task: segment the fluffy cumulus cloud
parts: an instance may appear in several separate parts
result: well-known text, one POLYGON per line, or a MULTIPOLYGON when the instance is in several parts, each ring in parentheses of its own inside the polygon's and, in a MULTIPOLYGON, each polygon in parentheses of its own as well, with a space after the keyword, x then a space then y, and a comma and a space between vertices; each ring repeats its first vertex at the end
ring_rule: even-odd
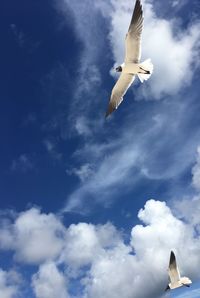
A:
POLYGON ((104 225, 97 225, 97 226, 90 224, 82 223, 77 224, 73 224, 67 229, 66 234, 66 239, 65 248, 63 251, 59 262, 63 262, 69 265, 72 270, 72 273, 79 268, 90 265, 95 259, 99 255, 104 254, 106 248, 111 248, 115 246, 119 243, 121 243, 121 239, 120 234, 112 224, 108 223, 104 225))
POLYGON ((12 271, 5 271, 0 268, 0 297, 3 298, 13 298, 17 297, 17 294, 19 294, 19 285, 21 281, 19 274, 15 271, 11 270, 12 271))
POLYGON ((200 261, 199 255, 200 247, 200 242, 198 237, 194 239, 193 232, 193 228, 175 217, 165 203, 159 201, 151 200, 146 203, 144 208, 139 211, 138 217, 144 224, 133 227, 131 234, 130 245, 117 245, 111 250, 107 250, 106 254, 99 256, 92 264, 89 276, 85 281, 86 285, 86 297, 125 297, 161 297, 167 281, 166 269, 168 265, 168 259, 171 248, 176 252, 179 265, 182 274, 188 275, 194 278, 199 277, 198 268, 200 261), (188 259, 187 256, 188 254, 193 257, 188 259), (149 287, 142 287, 145 283, 149 287))
POLYGON ((4 249, 10 249, 16 251, 14 256, 16 260, 26 263, 39 263, 46 260, 55 258, 59 255, 62 248, 63 242, 62 238, 64 234, 64 227, 54 214, 42 214, 37 208, 33 208, 19 214, 14 223, 3 220, 3 225, 1 229, 0 238, 0 246, 4 249))
POLYGON ((40 266, 39 271, 35 274, 33 275, 32 282, 33 287, 35 294, 37 298, 53 298, 58 297, 63 298, 67 298, 69 297, 67 291, 66 278, 63 273, 60 272, 55 264, 56 263, 50 262, 52 263, 47 263, 40 266))
MULTIPOLYGON (((99 298, 118 298, 124 297, 131 298, 151 298, 162 297, 168 280, 167 269, 171 249, 175 251, 181 274, 188 276, 194 280, 200 278, 199 272, 200 260, 200 235, 196 229, 196 225, 200 224, 200 220, 194 224, 190 218, 185 215, 183 220, 173 214, 171 209, 163 201, 149 200, 138 214, 139 224, 133 227, 128 242, 124 242, 123 234, 110 223, 103 225, 96 225, 84 223, 73 224, 65 229, 65 238, 61 233, 63 225, 60 219, 55 216, 34 211, 37 216, 37 233, 34 225, 28 227, 28 232, 32 246, 26 246, 26 250, 21 249, 21 257, 17 261, 30 263, 30 256, 36 255, 39 264, 39 269, 32 277, 32 286, 36 298, 57 297, 66 298, 70 297, 99 298), (45 231, 48 236, 50 228, 52 234, 46 238, 44 234, 44 218, 48 219, 45 223, 45 231), (47 262, 43 256, 44 245, 49 260, 47 262), (58 243, 52 254, 48 252, 58 243), (33 241, 32 236, 35 232, 36 236, 33 241), (42 257, 38 258, 40 250, 42 257), (149 287, 143 287, 145 283, 149 287), (51 244, 49 241, 51 236, 51 244)), ((6 284, 5 272, 1 271, 0 278, 0 292, 3 288, 8 296, 2 296, 11 298, 16 289, 12 284, 6 284)), ((16 218, 14 225, 26 217, 32 217, 30 209, 16 218)), ((23 237, 17 240, 22 242, 21 246, 26 244, 23 237)), ((18 254, 18 246, 15 246, 16 254, 18 254)), ((25 229, 27 224, 23 221, 25 229)), ((15 237, 14 233, 11 237, 15 237)))

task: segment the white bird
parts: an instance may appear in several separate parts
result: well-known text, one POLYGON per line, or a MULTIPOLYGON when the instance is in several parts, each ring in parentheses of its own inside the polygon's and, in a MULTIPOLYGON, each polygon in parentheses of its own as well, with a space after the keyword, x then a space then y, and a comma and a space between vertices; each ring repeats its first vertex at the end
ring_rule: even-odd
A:
POLYGON ((174 253, 172 250, 171 252, 169 266, 168 271, 170 282, 167 287, 166 290, 178 288, 182 286, 190 287, 190 284, 193 282, 187 277, 180 277, 180 275, 178 267, 176 262, 176 258, 174 253))
POLYGON ((116 72, 122 72, 112 91, 108 108, 106 115, 106 117, 114 111, 121 103, 126 92, 133 82, 136 74, 137 74, 141 82, 148 79, 151 75, 153 71, 153 65, 150 59, 145 60, 143 63, 139 63, 141 56, 141 38, 143 23, 143 15, 142 6, 140 0, 136 0, 135 7, 133 12, 132 17, 128 31, 126 35, 125 46, 125 62, 116 68, 116 72))

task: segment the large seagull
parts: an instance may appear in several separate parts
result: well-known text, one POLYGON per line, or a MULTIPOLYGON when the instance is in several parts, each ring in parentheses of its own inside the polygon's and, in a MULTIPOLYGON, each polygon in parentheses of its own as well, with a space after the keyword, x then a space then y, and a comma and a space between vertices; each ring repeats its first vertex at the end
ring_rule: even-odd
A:
POLYGON ((141 38, 143 23, 143 15, 142 6, 140 0, 136 0, 135 7, 133 12, 132 17, 128 31, 126 35, 125 46, 125 62, 116 68, 116 72, 122 72, 118 80, 112 90, 109 104, 108 109, 106 113, 106 117, 114 111, 121 103, 126 92, 133 82, 137 74, 141 82, 148 79, 151 75, 153 71, 153 65, 150 59, 145 60, 143 63, 140 63, 141 53, 141 38))
POLYGON ((192 282, 188 277, 180 277, 180 275, 178 267, 176 262, 176 258, 174 253, 175 252, 171 251, 169 265, 168 271, 170 282, 167 287, 166 290, 178 288, 182 286, 190 287, 190 286, 192 282))

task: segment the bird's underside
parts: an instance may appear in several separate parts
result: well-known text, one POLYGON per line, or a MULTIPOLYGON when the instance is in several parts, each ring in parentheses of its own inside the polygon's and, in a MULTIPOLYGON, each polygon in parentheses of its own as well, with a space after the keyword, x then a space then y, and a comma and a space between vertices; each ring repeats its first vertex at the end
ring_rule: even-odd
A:
POLYGON ((112 91, 107 112, 106 117, 114 111, 119 106, 123 99, 123 97, 130 86, 134 80, 136 72, 135 67, 135 63, 139 63, 141 54, 141 38, 143 23, 143 13, 141 4, 140 0, 136 0, 136 1, 129 28, 126 36, 125 45, 125 68, 123 69, 121 74, 112 91))
POLYGON ((168 271, 170 281, 166 289, 166 291, 170 289, 175 289, 183 286, 187 287, 191 287, 190 286, 192 282, 188 277, 181 277, 179 271, 176 261, 176 259, 175 255, 173 251, 171 251, 170 258, 169 266, 168 271))

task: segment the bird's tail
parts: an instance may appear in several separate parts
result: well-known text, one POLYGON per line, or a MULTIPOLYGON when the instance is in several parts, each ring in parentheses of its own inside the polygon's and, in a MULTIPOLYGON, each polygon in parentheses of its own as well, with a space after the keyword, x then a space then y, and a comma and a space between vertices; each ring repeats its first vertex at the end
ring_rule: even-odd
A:
POLYGON ((151 61, 151 59, 148 59, 143 62, 139 64, 139 65, 141 69, 141 73, 137 73, 137 74, 139 78, 142 83, 146 80, 148 80, 153 72, 153 65, 151 61))

